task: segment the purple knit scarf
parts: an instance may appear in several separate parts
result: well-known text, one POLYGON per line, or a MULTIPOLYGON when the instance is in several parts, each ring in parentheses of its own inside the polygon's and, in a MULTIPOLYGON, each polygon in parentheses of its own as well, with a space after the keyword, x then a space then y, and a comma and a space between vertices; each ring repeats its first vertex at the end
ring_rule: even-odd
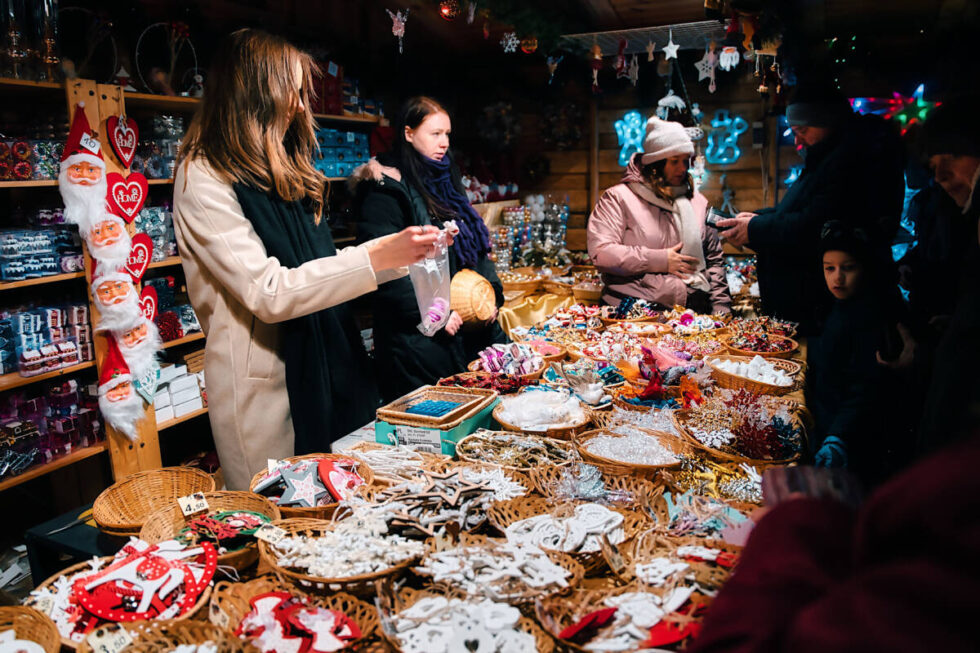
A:
POLYGON ((482 218, 476 212, 463 193, 458 190, 452 181, 450 156, 446 155, 440 162, 423 156, 424 165, 423 184, 428 192, 440 206, 453 212, 460 231, 455 238, 454 247, 462 266, 471 268, 485 255, 490 251, 489 232, 482 218))

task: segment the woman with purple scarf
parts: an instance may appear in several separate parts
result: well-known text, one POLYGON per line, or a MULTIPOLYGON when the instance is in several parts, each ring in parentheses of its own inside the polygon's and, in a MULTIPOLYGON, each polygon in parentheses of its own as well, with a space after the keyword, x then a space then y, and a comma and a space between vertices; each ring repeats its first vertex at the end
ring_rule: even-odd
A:
MULTIPOLYGON (((503 302, 502 286, 488 257, 490 246, 488 229, 466 198, 449 150, 451 123, 448 113, 439 103, 429 97, 414 97, 403 105, 396 123, 396 139, 392 151, 357 169, 350 181, 356 190, 359 241, 366 241, 413 226, 436 225, 454 219, 460 230, 450 250, 450 263, 452 275, 464 268, 472 269, 490 281, 496 292, 498 308, 503 302)), ((376 360, 379 366, 378 382, 384 401, 390 401, 422 385, 435 383, 439 379, 465 370, 467 363, 479 357, 477 353, 491 344, 506 341, 506 337, 494 318, 481 327, 461 330, 459 317, 454 314, 445 328, 430 338, 419 332, 417 326, 421 319, 410 280, 406 277, 382 285, 371 296, 376 360)))

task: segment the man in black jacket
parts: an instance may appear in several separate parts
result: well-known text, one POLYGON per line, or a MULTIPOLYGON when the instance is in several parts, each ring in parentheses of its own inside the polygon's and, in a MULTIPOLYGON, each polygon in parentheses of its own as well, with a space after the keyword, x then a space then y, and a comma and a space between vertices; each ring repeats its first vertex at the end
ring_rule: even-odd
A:
POLYGON ((806 336, 815 332, 830 303, 820 272, 820 228, 828 220, 838 218, 848 220, 868 233, 881 253, 890 246, 899 224, 904 198, 903 158, 900 140, 879 117, 854 115, 846 98, 832 87, 800 84, 794 92, 786 114, 805 159, 804 170, 777 206, 753 213, 744 212, 732 219, 719 221, 723 237, 737 246, 747 245, 757 252, 760 293, 765 313, 800 323, 800 332, 806 336))

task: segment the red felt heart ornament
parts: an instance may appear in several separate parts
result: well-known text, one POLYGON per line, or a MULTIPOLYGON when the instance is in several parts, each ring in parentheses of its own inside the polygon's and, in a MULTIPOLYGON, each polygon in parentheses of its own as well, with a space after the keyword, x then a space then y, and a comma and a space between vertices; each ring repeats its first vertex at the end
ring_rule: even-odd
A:
POLYGON ((158 298, 156 290, 151 286, 144 286, 141 292, 140 299, 140 306, 143 314, 149 321, 154 321, 157 314, 158 304, 158 298))
POLYGON ((130 254, 125 267, 125 271, 131 276, 134 284, 139 283, 144 275, 151 261, 153 249, 153 243, 150 237, 146 234, 141 232, 132 237, 132 246, 130 254))
POLYGON ((108 186, 107 201, 111 211, 122 218, 128 223, 132 221, 142 208, 148 195, 148 184, 144 175, 140 173, 131 173, 126 177, 114 172, 109 172, 106 177, 108 186))
POLYGON ((107 119, 107 132, 111 148, 125 168, 129 168, 135 155, 137 147, 139 134, 138 125, 134 119, 123 116, 112 116, 107 119))
POLYGON ((563 629, 558 635, 559 639, 571 641, 577 643, 582 643, 587 642, 593 638, 599 630, 611 622, 617 611, 617 608, 611 607, 598 610, 590 613, 586 615, 574 624, 563 629))
POLYGON ((336 462, 322 458, 318 464, 318 472, 320 479, 335 500, 340 501, 348 499, 351 491, 356 487, 363 484, 364 480, 357 474, 344 469, 342 460, 336 462))

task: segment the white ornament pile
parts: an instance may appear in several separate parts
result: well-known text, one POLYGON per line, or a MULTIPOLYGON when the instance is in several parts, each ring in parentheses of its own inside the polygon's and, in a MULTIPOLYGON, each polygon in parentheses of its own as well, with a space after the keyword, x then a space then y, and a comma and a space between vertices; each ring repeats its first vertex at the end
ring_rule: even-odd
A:
POLYGON ((693 588, 677 587, 662 597, 652 593, 632 592, 606 598, 603 603, 607 606, 617 608, 614 622, 603 631, 606 635, 594 639, 584 646, 588 651, 634 651, 638 644, 649 637, 649 631, 666 616, 676 611, 688 600, 693 592, 693 588))
MULTIPOLYGON (((679 462, 677 456, 663 445, 656 436, 639 431, 629 425, 620 425, 610 429, 615 435, 601 434, 591 439, 586 443, 585 448, 588 452, 606 458, 632 464, 643 465, 669 465, 679 462)), ((628 411, 636 414, 640 411, 628 411)))
POLYGON ((652 409, 646 412, 626 409, 615 407, 611 416, 610 423, 617 423, 630 424, 642 428, 662 432, 679 437, 673 418, 673 409, 652 409))
MULTIPOLYGON (((484 486, 492 490, 491 501, 503 501, 524 496, 528 493, 528 488, 509 477, 505 471, 498 467, 487 468, 469 467, 461 467, 461 474, 465 481, 484 486)), ((491 500, 484 500, 483 504, 488 504, 491 500)))
POLYGON ((392 620, 401 649, 406 653, 453 653, 470 650, 485 653, 506 653, 535 650, 536 644, 533 636, 516 629, 521 615, 519 610, 508 605, 487 600, 477 602, 458 599, 448 599, 440 597, 423 597, 413 605, 394 616, 392 620))
POLYGON ((612 544, 618 544, 624 541, 623 515, 598 504, 588 503, 576 506, 573 516, 562 518, 547 514, 538 515, 512 523, 505 530, 508 541, 525 545, 529 544, 540 548, 565 552, 590 553, 600 551, 600 538, 604 534, 612 544))
POLYGON ((212 642, 207 642, 202 644, 185 644, 179 645, 175 648, 169 649, 170 653, 218 653, 218 647, 212 642))
POLYGON ((501 398, 502 411, 501 416, 505 421, 521 429, 532 431, 545 431, 552 428, 560 428, 584 422, 585 416, 581 402, 566 390, 559 391, 526 391, 514 396, 501 398))
POLYGON ((777 386, 786 387, 791 386, 794 382, 793 377, 778 368, 761 356, 757 355, 748 362, 725 359, 715 359, 710 361, 712 365, 725 372, 748 379, 777 386))
POLYGON ((727 445, 733 441, 736 436, 731 430, 724 428, 708 430, 698 427, 691 427, 691 434, 702 444, 708 447, 717 448, 727 445))
POLYGON ((383 536, 355 529, 345 521, 349 528, 326 532, 321 537, 293 536, 283 538, 273 547, 280 566, 303 571, 309 575, 325 578, 343 578, 382 571, 410 559, 420 557, 424 552, 424 544, 395 535, 383 536))
POLYGON ((375 478, 386 480, 396 483, 414 479, 425 463, 423 456, 418 452, 404 445, 385 446, 375 449, 346 451, 344 453, 365 463, 374 473, 375 478))
POLYGON ((678 575, 688 570, 689 564, 685 562, 663 557, 653 558, 644 563, 638 563, 635 568, 635 572, 637 579, 646 584, 655 587, 663 587, 669 580, 674 579, 678 575))

